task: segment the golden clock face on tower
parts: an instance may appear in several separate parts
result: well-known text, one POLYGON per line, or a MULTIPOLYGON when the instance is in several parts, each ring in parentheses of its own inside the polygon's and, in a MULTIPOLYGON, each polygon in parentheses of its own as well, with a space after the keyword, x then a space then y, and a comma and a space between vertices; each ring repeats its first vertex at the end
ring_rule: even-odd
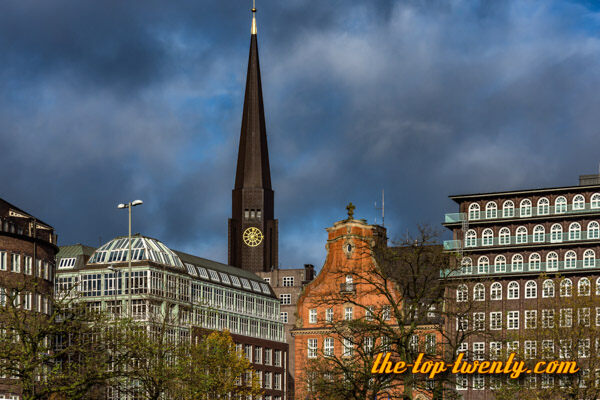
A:
POLYGON ((249 227, 244 231, 243 235, 243 239, 245 244, 251 247, 254 247, 259 246, 263 239, 263 235, 259 228, 253 227, 249 227))

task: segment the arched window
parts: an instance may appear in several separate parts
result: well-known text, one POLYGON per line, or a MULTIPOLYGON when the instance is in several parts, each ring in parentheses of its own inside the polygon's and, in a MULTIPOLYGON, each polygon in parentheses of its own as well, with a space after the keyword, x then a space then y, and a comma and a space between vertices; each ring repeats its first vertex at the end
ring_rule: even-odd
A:
POLYGON ((577 254, 573 251, 568 251, 565 255, 565 268, 568 269, 572 269, 576 268, 577 258, 577 254))
POLYGON ((530 200, 529 199, 525 199, 521 201, 520 206, 520 217, 530 217, 532 214, 532 204, 530 200))
POLYGON ((509 283, 507 293, 507 299, 518 299, 519 297, 519 284, 514 281, 509 283))
POLYGON ((468 299, 468 288, 466 285, 462 284, 458 286, 457 290, 456 299, 457 297, 457 302, 466 302, 468 299))
POLYGON ((592 268, 596 266, 595 251, 591 249, 589 249, 584 252, 583 257, 583 266, 586 268, 592 268))
POLYGON ((550 203, 548 199, 544 197, 538 200, 537 205, 537 215, 548 215, 549 213, 550 207, 550 203))
POLYGON ((490 300, 502 300, 502 286, 499 282, 495 282, 491 285, 490 290, 490 300))
POLYGON ((545 240, 545 229, 543 225, 538 225, 534 227, 533 234, 533 241, 536 242, 544 242, 545 240))
POLYGON ((514 204, 512 201, 508 200, 503 203, 503 217, 506 218, 510 218, 514 217, 514 204))
POLYGON ((529 299, 533 298, 537 298, 537 284, 535 281, 531 280, 526 283, 525 288, 525 298, 529 298, 529 299))
POLYGON ((553 298, 555 295, 555 286, 553 281, 549 279, 548 279, 543 282, 543 286, 542 297, 545 298, 553 298))
POLYGON ((581 227, 579 223, 575 222, 569 225, 569 240, 580 240, 581 238, 581 227))
POLYGON ((467 257, 464 257, 461 264, 462 269, 461 270, 462 274, 472 274, 472 262, 471 258, 467 257))
POLYGON ((495 259, 495 272, 497 273, 501 273, 506 272, 506 258, 502 255, 498 255, 495 259))
POLYGON ((583 195, 576 195, 573 199, 573 210, 581 210, 585 209, 585 199, 583 195))
POLYGON ((555 203, 555 213, 558 214, 566 213, 567 211, 567 201, 565 197, 564 196, 560 196, 556 198, 555 203))
POLYGON ((561 281, 560 286, 560 296, 563 297, 568 297, 572 296, 572 282, 570 279, 566 278, 561 281))
POLYGON ((587 239, 599 239, 600 237, 600 226, 597 221, 592 221, 588 224, 587 229, 587 239))
POLYGON ((512 258, 512 267, 511 269, 513 272, 518 271, 523 271, 523 257, 519 254, 515 254, 512 258))
POLYGON ((482 234, 482 245, 485 246, 489 246, 493 245, 493 233, 492 229, 488 228, 484 230, 482 234))
POLYGON ((488 257, 484 256, 483 256, 478 259, 478 274, 487 274, 488 272, 489 265, 489 261, 488 257))
POLYGON ((475 203, 472 203, 469 207, 469 220, 479 220, 480 218, 480 208, 479 204, 475 203))
POLYGON ((559 243, 563 241, 562 226, 557 223, 552 225, 551 230, 550 239, 551 243, 559 243))
POLYGON ((510 230, 506 227, 504 227, 500 229, 499 234, 499 244, 502 245, 506 245, 510 244, 510 230))
POLYGON ((556 252, 549 252, 546 257, 546 270, 549 271, 556 271, 558 268, 558 256, 556 252))
POLYGON ((484 301, 485 299, 485 286, 481 283, 479 283, 474 286, 473 291, 473 300, 478 301, 484 301))
POLYGON ((516 231, 516 235, 515 240, 516 238, 516 243, 519 244, 527 243, 527 228, 523 226, 519 226, 516 231))
POLYGON ((581 296, 589 296, 591 291, 591 287, 589 279, 588 279, 584 277, 584 278, 579 279, 578 284, 578 295, 581 296))
POLYGON ((475 247, 477 244, 477 234, 475 230, 472 229, 468 231, 467 232, 465 236, 465 246, 468 247, 475 247))
POLYGON ((532 253, 529 257, 529 271, 539 271, 541 268, 541 258, 539 254, 537 253, 532 253))
POLYGON ((488 202, 486 205, 486 219, 492 219, 497 218, 497 204, 494 202, 488 202))
POLYGON ((592 209, 600 208, 600 193, 596 193, 592 195, 591 198, 590 204, 592 209))

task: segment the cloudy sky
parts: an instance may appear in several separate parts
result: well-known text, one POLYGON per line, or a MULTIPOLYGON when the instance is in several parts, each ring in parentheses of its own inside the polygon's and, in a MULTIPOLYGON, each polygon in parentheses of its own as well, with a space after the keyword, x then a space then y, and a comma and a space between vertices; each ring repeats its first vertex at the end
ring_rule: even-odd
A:
MULTIPOLYGON (((424 223, 439 227, 444 213, 457 211, 447 196, 452 194, 577 184, 577 175, 597 172, 600 157, 600 11, 593 1, 528 1, 258 0, 258 35, 272 173, 280 231, 280 260, 283 267, 309 263, 322 267, 327 226, 344 217, 347 202, 357 204, 356 216, 373 221, 378 214, 373 205, 386 190, 386 226, 394 239, 424 223)), ((251 4, 249 0, 135 1, 7 0, 0 5, 0 196, 55 226, 61 244, 82 243, 95 246, 127 231, 126 212, 116 209, 117 203, 140 198, 146 203, 134 209, 134 231, 158 238, 171 247, 226 262, 227 236, 248 54, 251 4)))

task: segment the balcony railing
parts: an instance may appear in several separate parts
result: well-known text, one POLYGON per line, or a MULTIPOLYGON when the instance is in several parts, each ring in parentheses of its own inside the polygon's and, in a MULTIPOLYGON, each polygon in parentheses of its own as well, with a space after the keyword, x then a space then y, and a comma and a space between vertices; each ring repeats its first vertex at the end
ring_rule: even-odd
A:
POLYGON ((585 259, 587 260, 565 261, 558 261, 531 263, 507 264, 497 265, 493 264, 481 266, 475 265, 463 267, 461 270, 444 271, 441 273, 442 277, 472 275, 501 274, 505 273, 508 274, 531 272, 539 273, 544 272, 571 271, 600 267, 600 259, 585 259))
POLYGON ((508 209, 513 212, 506 212, 502 209, 497 209, 496 211, 482 210, 476 213, 449 213, 445 214, 445 223, 458 223, 466 220, 473 221, 503 219, 526 218, 544 216, 586 213, 600 213, 600 205, 597 204, 585 203, 583 208, 573 208, 574 205, 539 207, 531 207, 524 209, 523 215, 521 215, 521 208, 508 209))
POLYGON ((355 292, 356 289, 355 284, 351 283, 341 283, 340 286, 340 292, 355 292))
POLYGON ((510 236, 485 238, 465 239, 464 247, 462 247, 462 240, 450 240, 444 241, 444 250, 457 250, 462 248, 472 248, 494 246, 500 246, 523 245, 532 244, 559 243, 588 240, 600 239, 600 236, 597 231, 590 231, 590 236, 587 231, 581 231, 578 235, 572 232, 567 232, 543 234, 510 236))

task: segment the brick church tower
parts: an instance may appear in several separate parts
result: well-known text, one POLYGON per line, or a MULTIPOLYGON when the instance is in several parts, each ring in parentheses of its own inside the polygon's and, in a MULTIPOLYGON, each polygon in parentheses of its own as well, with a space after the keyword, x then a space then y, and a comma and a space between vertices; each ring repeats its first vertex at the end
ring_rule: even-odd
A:
POLYGON ((256 19, 256 9, 252 8, 253 14, 250 47, 244 103, 235 184, 232 194, 232 215, 228 224, 228 264, 253 272, 268 271, 278 266, 278 222, 274 217, 274 193, 271 187, 270 171, 262 92, 258 53, 256 19))

